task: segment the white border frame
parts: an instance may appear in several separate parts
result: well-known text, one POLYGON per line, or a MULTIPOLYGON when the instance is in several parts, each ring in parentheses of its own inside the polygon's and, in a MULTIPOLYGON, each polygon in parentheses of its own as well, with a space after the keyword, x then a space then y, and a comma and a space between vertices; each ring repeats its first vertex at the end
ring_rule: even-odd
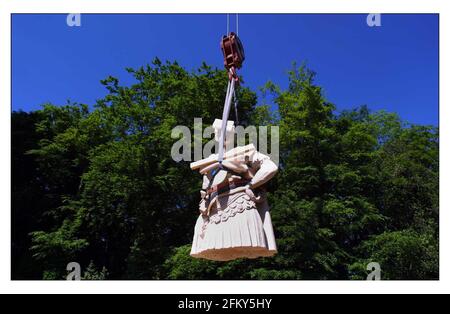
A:
MULTIPOLYGON (((337 1, 333 0, 297 1, 280 0, 274 1, 252 1, 218 0, 213 1, 197 0, 177 0, 165 1, 137 0, 120 1, 116 0, 80 0, 76 1, 46 0, 9 0, 0 2, 0 66, 1 98, 0 135, 2 145, 0 190, 2 200, 0 250, 3 257, 0 261, 0 292, 5 293, 192 293, 212 294, 210 292, 239 294, 250 293, 435 293, 450 292, 450 273, 444 265, 450 265, 450 240, 449 215, 450 193, 445 193, 444 187, 449 187, 450 171, 448 162, 440 163, 440 209, 440 232, 440 281, 381 281, 377 282, 353 281, 173 281, 126 281, 82 282, 10 281, 11 228, 10 200, 10 156, 11 64, 11 13, 226 13, 231 6, 239 13, 399 13, 440 13, 440 56, 449 56, 450 20, 450 13, 445 1, 431 0, 426 1, 420 0, 398 1, 386 0, 372 1, 355 0, 337 1)), ((440 104, 450 104, 448 88, 444 90, 442 82, 449 83, 449 62, 444 58, 440 58, 440 104)), ((450 133, 449 127, 444 123, 440 123, 440 150, 441 162, 450 160, 448 140, 450 133)), ((449 106, 440 106, 440 122, 450 119, 449 106)))

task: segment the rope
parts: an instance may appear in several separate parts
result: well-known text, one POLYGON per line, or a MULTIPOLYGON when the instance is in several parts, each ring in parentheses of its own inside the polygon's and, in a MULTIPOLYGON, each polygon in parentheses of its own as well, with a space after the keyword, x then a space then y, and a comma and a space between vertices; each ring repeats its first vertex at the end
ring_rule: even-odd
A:
POLYGON ((229 115, 230 108, 235 86, 235 80, 231 79, 228 84, 227 91, 222 118, 222 127, 219 141, 219 145, 218 160, 220 164, 223 160, 224 148, 226 132, 227 123, 229 115))
POLYGON ((235 117, 235 125, 237 126, 239 125, 238 110, 238 100, 236 96, 236 90, 233 91, 234 101, 235 117))
MULTIPOLYGON (((239 15, 240 14, 236 13, 236 33, 239 37, 239 15)), ((227 17, 227 33, 225 34, 229 35, 230 33, 230 15, 228 12, 227 17)))

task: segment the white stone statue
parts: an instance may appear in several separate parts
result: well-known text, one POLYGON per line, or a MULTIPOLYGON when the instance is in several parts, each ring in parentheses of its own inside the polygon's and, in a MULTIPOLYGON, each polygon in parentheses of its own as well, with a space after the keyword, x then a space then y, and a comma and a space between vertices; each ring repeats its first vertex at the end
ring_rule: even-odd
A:
MULTIPOLYGON (((234 124, 231 120, 227 122, 226 150, 222 169, 215 154, 201 161, 191 164, 191 168, 200 170, 203 175, 203 182, 201 194, 200 215, 195 226, 195 232, 191 252, 191 257, 220 261, 227 261, 239 258, 246 258, 269 257, 277 253, 277 249, 264 184, 276 174, 277 166, 269 157, 256 151, 253 145, 228 149, 234 137, 234 124)), ((218 142, 222 125, 222 120, 216 119, 213 125, 215 133, 215 140, 218 142)))

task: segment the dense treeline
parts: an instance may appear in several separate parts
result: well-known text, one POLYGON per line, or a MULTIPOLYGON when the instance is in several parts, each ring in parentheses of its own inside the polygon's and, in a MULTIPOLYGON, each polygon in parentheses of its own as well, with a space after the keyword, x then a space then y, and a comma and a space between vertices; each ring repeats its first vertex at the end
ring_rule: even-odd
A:
POLYGON ((264 89, 279 109, 274 113, 267 105, 257 103, 256 92, 244 87, 239 90, 239 117, 243 125, 280 125, 280 172, 269 186, 271 210, 279 251, 275 258, 219 263, 192 259, 188 254, 198 211, 200 175, 190 170, 188 162, 174 162, 170 155, 172 145, 177 139, 171 138, 171 129, 177 125, 193 126, 194 117, 202 117, 206 125, 221 115, 227 80, 225 72, 203 65, 196 72, 188 72, 176 63, 163 63, 157 59, 150 65, 129 71, 137 81, 133 86, 122 86, 116 78, 110 77, 102 82, 108 90, 108 95, 96 103, 91 111, 86 105, 72 104, 62 106, 46 105, 38 112, 12 112, 12 279, 65 279, 68 262, 80 262, 84 279, 366 279, 368 262, 379 262, 383 279, 435 279, 439 277, 438 252, 438 131, 435 127, 406 124, 394 113, 380 112, 372 113, 364 106, 351 111, 337 112, 335 107, 324 99, 322 89, 314 83, 314 73, 303 66, 289 72, 289 85, 286 91, 269 82, 264 89))

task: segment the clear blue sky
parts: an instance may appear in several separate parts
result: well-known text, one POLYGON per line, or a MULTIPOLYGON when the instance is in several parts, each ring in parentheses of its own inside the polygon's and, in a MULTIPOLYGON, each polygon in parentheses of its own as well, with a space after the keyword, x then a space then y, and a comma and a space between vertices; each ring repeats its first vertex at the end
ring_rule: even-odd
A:
MULTIPOLYGON (((317 72, 317 82, 324 88, 327 99, 335 104, 339 110, 352 108, 366 103, 372 110, 384 109, 396 113, 409 122, 438 125, 438 15, 382 15, 382 26, 369 28, 366 23, 366 15, 258 15, 239 15, 239 34, 244 44, 247 58, 241 71, 247 85, 256 90, 269 79, 285 88, 287 84, 286 72, 294 61, 307 61, 308 66, 317 72)), ((205 61, 209 64, 222 67, 222 58, 218 42, 226 30, 226 15, 212 14, 208 15, 81 15, 81 27, 67 27, 65 15, 14 15, 12 23, 13 64, 13 110, 36 110, 46 101, 61 105, 68 101, 92 104, 107 93, 99 81, 111 74, 125 84, 130 84, 133 79, 125 72, 125 67, 138 67, 147 63, 157 56, 163 60, 176 60, 188 69, 193 69, 205 61)), ((230 23, 234 26, 234 14, 230 23)))

